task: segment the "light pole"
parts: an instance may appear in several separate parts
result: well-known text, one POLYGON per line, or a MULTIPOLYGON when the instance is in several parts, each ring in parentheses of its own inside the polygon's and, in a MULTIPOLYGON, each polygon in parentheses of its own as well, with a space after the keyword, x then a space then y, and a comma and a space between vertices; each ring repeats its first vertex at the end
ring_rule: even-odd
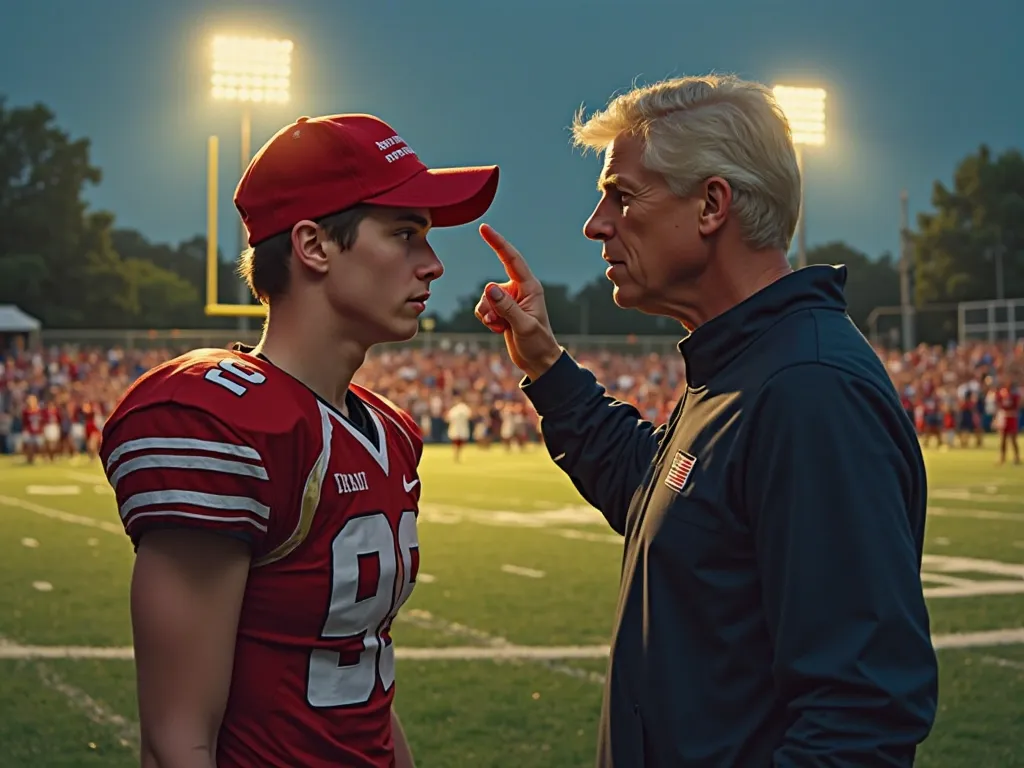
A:
POLYGON ((901 206, 900 251, 899 265, 900 279, 902 330, 902 344, 904 351, 908 351, 916 345, 915 334, 915 320, 914 303, 912 297, 912 285, 913 269, 911 249, 911 235, 909 227, 909 198, 907 190, 903 190, 900 196, 901 206))
POLYGON ((803 147, 825 145, 826 127, 825 111, 826 91, 820 88, 810 88, 779 85, 774 87, 773 92, 776 100, 786 117, 790 125, 801 175, 801 196, 798 223, 798 266, 802 268, 807 264, 806 242, 805 197, 803 178, 803 147))
POLYGON ((998 302, 1003 302, 1005 298, 1003 261, 1006 251, 1006 246, 1000 243, 985 249, 985 255, 986 259, 993 260, 995 264, 995 276, 996 298, 998 302))
MULTIPOLYGON (((213 38, 212 54, 211 96, 216 100, 236 102, 241 105, 240 179, 251 159, 251 109, 254 104, 283 104, 289 100, 289 93, 293 44, 291 40, 241 37, 219 35, 213 38)), ((238 283, 238 304, 250 304, 251 298, 245 285, 238 283)), ((246 235, 244 225, 239 221, 239 254, 246 248, 246 235)), ((248 330, 248 317, 239 316, 239 330, 248 330)))

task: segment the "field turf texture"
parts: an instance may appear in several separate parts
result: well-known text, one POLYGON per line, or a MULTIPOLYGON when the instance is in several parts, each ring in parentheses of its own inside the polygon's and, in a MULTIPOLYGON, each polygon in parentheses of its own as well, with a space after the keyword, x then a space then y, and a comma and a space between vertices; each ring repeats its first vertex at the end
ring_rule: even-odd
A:
MULTIPOLYGON (((606 657, 617 593, 622 543, 536 445, 523 452, 469 447, 455 464, 449 446, 430 446, 421 465, 424 491, 420 520, 421 580, 392 629, 398 655, 396 704, 421 768, 592 766, 606 657)), ((98 463, 79 458, 27 467, 21 459, 0 458, 0 765, 4 768, 125 768, 138 765, 138 735, 127 597, 133 554, 98 463)), ((1024 766, 1024 466, 995 466, 995 451, 987 449, 926 449, 931 497, 923 575, 941 667, 940 713, 932 735, 921 749, 918 765, 928 768, 1024 766)))

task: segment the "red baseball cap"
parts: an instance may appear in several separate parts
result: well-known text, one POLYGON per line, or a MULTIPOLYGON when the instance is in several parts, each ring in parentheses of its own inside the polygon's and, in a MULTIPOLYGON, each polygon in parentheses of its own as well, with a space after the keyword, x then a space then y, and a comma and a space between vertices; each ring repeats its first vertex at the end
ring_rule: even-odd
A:
POLYGON ((433 226, 444 227, 466 224, 485 214, 497 191, 499 172, 498 166, 428 169, 394 129, 377 117, 363 114, 344 114, 311 118, 302 117, 273 136, 254 156, 236 188, 234 200, 248 234, 249 246, 291 229, 299 220, 320 218, 362 203, 394 207, 431 209, 433 226))

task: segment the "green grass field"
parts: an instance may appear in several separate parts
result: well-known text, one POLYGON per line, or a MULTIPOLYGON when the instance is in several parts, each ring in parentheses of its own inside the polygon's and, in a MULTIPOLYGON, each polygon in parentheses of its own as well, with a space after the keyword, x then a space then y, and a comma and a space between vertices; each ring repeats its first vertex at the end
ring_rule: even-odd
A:
MULTIPOLYGON (((470 449, 456 466, 447 447, 428 448, 423 462, 424 498, 420 517, 421 581, 392 632, 398 649, 398 706, 421 768, 592 766, 605 658, 616 598, 621 542, 537 447, 523 454, 470 449), (530 646, 538 658, 512 658, 509 647, 530 646)), ((98 464, 65 462, 31 467, 4 459, 0 463, 0 764, 4 768, 123 767, 139 764, 127 595, 133 555, 98 464)), ((992 450, 927 451, 932 503, 926 546, 925 583, 941 665, 941 711, 933 734, 921 750, 919 765, 929 767, 1007 768, 1024 764, 1024 467, 996 467, 992 450)))

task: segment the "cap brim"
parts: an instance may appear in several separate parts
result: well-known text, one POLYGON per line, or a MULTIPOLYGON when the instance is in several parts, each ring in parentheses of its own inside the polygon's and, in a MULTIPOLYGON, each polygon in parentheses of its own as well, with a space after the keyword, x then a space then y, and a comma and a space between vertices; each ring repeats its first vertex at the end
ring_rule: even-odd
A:
POLYGON ((500 172, 497 166, 441 169, 429 169, 417 174, 403 184, 364 202, 393 207, 430 209, 433 227, 451 227, 469 223, 481 217, 489 208, 496 194, 500 172))

